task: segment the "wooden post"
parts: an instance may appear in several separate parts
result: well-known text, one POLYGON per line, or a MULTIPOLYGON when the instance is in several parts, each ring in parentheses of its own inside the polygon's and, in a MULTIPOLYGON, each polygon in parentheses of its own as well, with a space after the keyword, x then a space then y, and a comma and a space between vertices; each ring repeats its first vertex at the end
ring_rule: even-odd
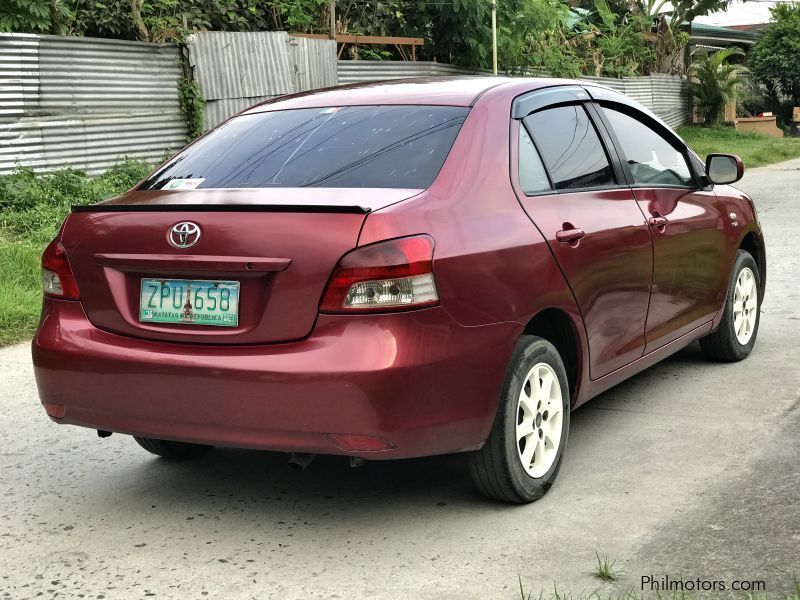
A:
POLYGON ((497 5, 496 0, 492 0, 491 7, 492 33, 492 51, 493 73, 496 77, 498 73, 497 46, 497 25, 496 21, 497 5))
POLYGON ((731 98, 730 101, 725 104, 724 111, 724 116, 723 121, 727 123, 735 123, 737 116, 736 111, 737 107, 737 103, 735 98, 731 98))
POLYGON ((335 0, 329 0, 330 22, 330 39, 336 39, 336 27, 335 4, 335 0))

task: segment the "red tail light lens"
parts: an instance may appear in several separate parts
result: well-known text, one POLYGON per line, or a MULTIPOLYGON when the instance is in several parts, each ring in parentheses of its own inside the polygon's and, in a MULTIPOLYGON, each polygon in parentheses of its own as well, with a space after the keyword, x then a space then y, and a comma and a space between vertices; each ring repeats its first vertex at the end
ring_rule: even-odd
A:
POLYGON ((65 249, 57 237, 46 248, 42 257, 42 285, 44 294, 48 296, 63 299, 76 300, 80 298, 77 284, 70 266, 65 249))
POLYGON ((433 239, 425 234, 381 242, 355 249, 340 260, 329 281, 320 306, 320 311, 328 313, 357 313, 394 311, 435 305, 439 302, 433 275, 433 239))

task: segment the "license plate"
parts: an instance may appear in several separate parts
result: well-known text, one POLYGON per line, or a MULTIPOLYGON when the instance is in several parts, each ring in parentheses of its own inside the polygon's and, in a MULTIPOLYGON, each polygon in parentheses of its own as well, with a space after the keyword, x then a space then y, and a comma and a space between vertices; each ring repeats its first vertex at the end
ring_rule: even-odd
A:
POLYGON ((147 323, 174 323, 234 327, 238 325, 239 294, 239 282, 227 281, 169 279, 141 279, 139 321, 147 323))

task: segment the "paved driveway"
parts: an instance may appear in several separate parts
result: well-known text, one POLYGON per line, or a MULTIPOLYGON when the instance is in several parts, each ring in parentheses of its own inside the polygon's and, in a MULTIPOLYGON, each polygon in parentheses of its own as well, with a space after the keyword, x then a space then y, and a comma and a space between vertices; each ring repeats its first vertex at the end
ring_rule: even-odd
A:
POLYGON ((800 160, 750 171, 740 186, 756 198, 769 249, 768 293, 756 350, 746 362, 735 365, 708 364, 694 346, 603 395, 575 413, 568 452, 558 483, 542 502, 517 508, 484 502, 473 492, 460 456, 370 464, 351 471, 343 460, 322 457, 303 473, 287 469, 282 455, 222 449, 198 461, 178 465, 152 458, 125 436, 98 439, 93 431, 51 424, 38 405, 26 344, 0 350, 0 597, 171 598, 340 598, 421 599, 516 598, 519 575, 528 588, 584 593, 638 587, 642 576, 713 580, 764 580, 771 595, 788 591, 792 571, 800 576, 800 368, 800 283, 800 197, 800 160), (623 573, 616 587, 592 578, 595 551, 613 558, 623 573))

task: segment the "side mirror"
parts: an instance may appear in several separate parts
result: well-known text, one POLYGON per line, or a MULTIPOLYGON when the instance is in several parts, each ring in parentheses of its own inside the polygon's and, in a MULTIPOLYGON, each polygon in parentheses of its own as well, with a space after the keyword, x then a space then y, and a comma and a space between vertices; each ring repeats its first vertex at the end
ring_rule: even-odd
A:
POLYGON ((706 161, 706 174, 708 179, 715 184, 731 184, 741 179, 744 173, 744 165, 742 161, 738 156, 729 154, 708 154, 706 161))

